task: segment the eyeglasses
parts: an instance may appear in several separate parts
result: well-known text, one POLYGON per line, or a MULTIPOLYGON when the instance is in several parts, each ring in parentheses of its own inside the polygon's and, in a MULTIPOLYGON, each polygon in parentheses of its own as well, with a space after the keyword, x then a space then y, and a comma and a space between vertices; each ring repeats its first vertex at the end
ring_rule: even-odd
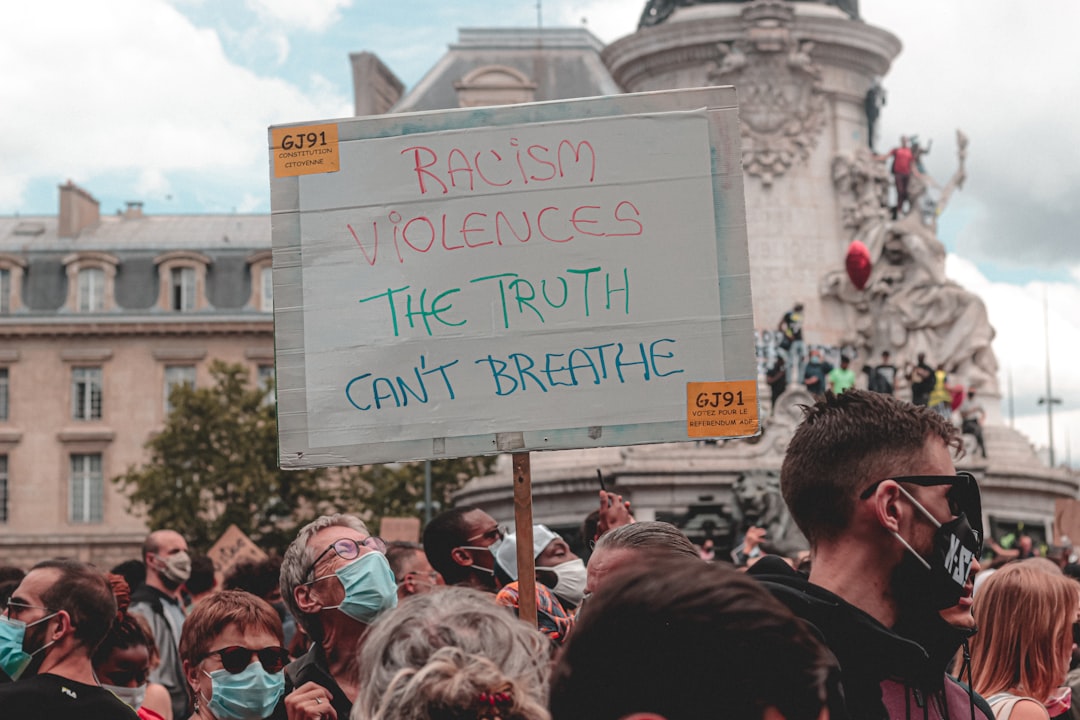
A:
POLYGON ((860 499, 865 500, 871 497, 882 482, 889 479, 899 483, 906 483, 924 487, 951 485, 946 494, 950 513, 955 517, 962 513, 966 514, 970 526, 982 536, 983 528, 981 506, 981 494, 975 476, 966 472, 959 472, 955 475, 932 475, 898 476, 887 478, 874 482, 861 493, 860 499))
POLYGON ((478 535, 473 536, 466 539, 466 543, 471 543, 478 540, 489 540, 493 543, 503 539, 507 533, 504 527, 498 525, 478 535))
POLYGON ((20 614, 26 610, 37 609, 49 612, 53 612, 52 609, 47 607, 34 605, 10 598, 6 601, 6 612, 9 617, 20 614))
POLYGON ((318 562, 325 556, 332 551, 341 558, 347 560, 356 559, 360 554, 360 548, 363 547, 385 555, 386 543, 379 537, 371 536, 359 541, 349 538, 342 538, 330 544, 311 564, 306 572, 305 577, 312 574, 318 562))
POLYGON ((251 664, 253 655, 257 657, 265 672, 273 674, 280 672, 289 661, 289 655, 287 650, 279 646, 268 646, 258 650, 239 646, 230 646, 216 650, 209 651, 201 660, 216 654, 221 660, 223 668, 231 674, 237 674, 241 672, 251 664))

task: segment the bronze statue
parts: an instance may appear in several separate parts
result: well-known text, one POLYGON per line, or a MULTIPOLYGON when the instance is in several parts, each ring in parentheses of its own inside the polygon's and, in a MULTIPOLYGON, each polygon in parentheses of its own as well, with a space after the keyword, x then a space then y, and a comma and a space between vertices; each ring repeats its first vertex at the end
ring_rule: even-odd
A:
MULTIPOLYGON (((746 3, 754 0, 648 0, 639 22, 639 29, 646 27, 658 25, 665 21, 678 7, 685 7, 694 5, 727 2, 746 3)), ((860 20, 858 5, 858 0, 794 0, 800 2, 816 2, 835 6, 844 12, 853 19, 860 20)))

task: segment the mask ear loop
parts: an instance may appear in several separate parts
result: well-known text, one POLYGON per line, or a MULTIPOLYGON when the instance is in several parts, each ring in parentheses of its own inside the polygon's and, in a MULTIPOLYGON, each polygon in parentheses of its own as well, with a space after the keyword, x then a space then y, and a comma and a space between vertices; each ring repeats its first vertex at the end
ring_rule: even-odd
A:
MULTIPOLYGON (((925 517, 937 528, 941 528, 941 523, 935 518, 904 488, 897 483, 898 488, 925 517)), ((906 540, 895 531, 890 532, 927 570, 932 570, 930 564, 918 553, 914 549, 906 540)))

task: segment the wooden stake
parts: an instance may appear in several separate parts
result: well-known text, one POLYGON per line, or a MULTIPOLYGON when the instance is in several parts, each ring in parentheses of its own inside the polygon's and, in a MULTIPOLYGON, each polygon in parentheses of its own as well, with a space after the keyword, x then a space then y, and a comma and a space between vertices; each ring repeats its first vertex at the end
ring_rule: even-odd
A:
POLYGON ((513 454, 514 497, 519 593, 519 617, 533 625, 537 625, 536 581, 535 576, 535 559, 533 553, 533 527, 530 452, 518 452, 513 454))

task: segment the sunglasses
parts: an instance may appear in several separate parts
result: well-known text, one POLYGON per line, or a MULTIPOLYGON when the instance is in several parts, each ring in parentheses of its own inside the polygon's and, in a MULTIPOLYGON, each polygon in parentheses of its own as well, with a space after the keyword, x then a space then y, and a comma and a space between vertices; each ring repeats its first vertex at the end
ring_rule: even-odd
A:
POLYGON ((931 475, 897 476, 876 481, 866 488, 860 495, 860 499, 865 500, 871 497, 882 482, 890 479, 898 483, 905 483, 925 487, 949 485, 950 487, 946 494, 950 513, 955 517, 962 513, 966 514, 969 524, 982 538, 983 528, 981 506, 981 494, 975 476, 966 472, 959 472, 955 475, 931 475))
POLYGON ((386 550, 386 544, 381 538, 372 536, 366 538, 359 542, 350 538, 342 538, 329 545, 310 565, 306 571, 305 576, 311 575, 320 560, 332 551, 339 557, 346 560, 353 560, 359 557, 361 547, 384 554, 386 550))
POLYGON ((288 652, 285 648, 278 646, 269 646, 258 650, 239 646, 229 646, 224 648, 208 652, 202 659, 214 655, 219 657, 225 670, 231 674, 238 674, 248 667, 252 661, 252 656, 257 656, 260 663, 265 671, 272 674, 281 672, 290 659, 288 652))

